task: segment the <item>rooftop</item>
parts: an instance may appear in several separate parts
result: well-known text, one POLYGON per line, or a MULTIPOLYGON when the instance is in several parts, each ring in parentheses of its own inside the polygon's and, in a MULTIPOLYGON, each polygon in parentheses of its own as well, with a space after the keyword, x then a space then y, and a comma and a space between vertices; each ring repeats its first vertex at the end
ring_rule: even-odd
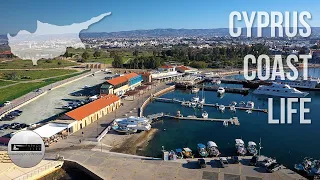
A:
POLYGON ((164 65, 159 68, 173 68, 173 66, 169 65, 164 65))
POLYGON ((110 80, 107 80, 108 83, 114 85, 114 86, 125 82, 131 79, 132 78, 136 77, 137 76, 139 75, 135 73, 128 73, 130 74, 125 74, 122 76, 117 77, 110 80))
POLYGON ((90 103, 82 106, 67 113, 65 114, 69 117, 75 120, 81 120, 98 111, 113 103, 121 99, 117 96, 112 94, 109 95, 105 96, 90 103))

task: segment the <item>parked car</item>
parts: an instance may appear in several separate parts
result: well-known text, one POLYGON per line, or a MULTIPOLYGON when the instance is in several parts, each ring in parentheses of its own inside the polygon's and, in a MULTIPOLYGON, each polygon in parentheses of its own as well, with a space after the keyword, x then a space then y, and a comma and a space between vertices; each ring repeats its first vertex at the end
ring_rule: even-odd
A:
POLYGON ((256 166, 258 162, 258 156, 253 156, 250 161, 249 164, 251 166, 256 166))
POLYGON ((14 119, 16 117, 8 114, 6 115, 0 120, 5 121, 10 121, 14 119))
POLYGON ((3 105, 6 106, 11 104, 11 102, 9 101, 5 101, 3 105))
POLYGON ((228 166, 229 162, 228 164, 228 161, 226 157, 222 157, 218 158, 220 159, 221 168, 222 166, 223 168, 228 166))
POLYGON ((201 158, 202 159, 198 159, 198 163, 200 167, 201 168, 206 168, 206 164, 205 160, 201 158))
POLYGON ((4 130, 9 128, 10 125, 8 124, 3 124, 0 128, 0 130, 4 130))
POLYGON ((281 169, 281 164, 276 162, 274 163, 273 163, 270 165, 266 167, 267 172, 271 172, 270 173, 277 171, 281 169))
POLYGON ((20 123, 13 123, 10 125, 10 129, 16 129, 19 124, 20 123))
POLYGON ((234 164, 238 164, 239 162, 239 157, 237 156, 232 156, 232 161, 234 164))
POLYGON ((11 112, 8 114, 11 116, 20 116, 22 111, 16 110, 11 112))
POLYGON ((28 127, 30 126, 24 123, 22 123, 20 124, 19 125, 21 129, 28 127))

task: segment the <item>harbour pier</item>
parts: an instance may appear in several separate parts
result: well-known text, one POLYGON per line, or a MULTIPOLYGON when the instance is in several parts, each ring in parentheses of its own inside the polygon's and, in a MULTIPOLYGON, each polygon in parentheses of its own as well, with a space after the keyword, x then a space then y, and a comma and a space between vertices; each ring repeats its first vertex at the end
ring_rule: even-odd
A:
POLYGON ((228 119, 224 119, 210 118, 206 118, 190 117, 183 117, 167 115, 162 116, 165 117, 181 120, 186 120, 203 121, 210 121, 221 122, 225 122, 239 126, 240 124, 240 123, 237 117, 235 117, 228 119))
MULTIPOLYGON (((163 98, 159 98, 155 97, 152 99, 159 102, 170 103, 180 103, 180 105, 183 101, 177 99, 163 98)), ((264 109, 244 107, 235 106, 235 109, 238 110, 242 110, 246 111, 249 110, 258 112, 262 112, 266 113, 268 112, 267 109, 264 109)), ((202 105, 205 106, 206 106, 218 108, 221 105, 219 104, 209 104, 206 103, 202 105)), ((226 109, 230 109, 231 106, 229 105, 224 105, 226 109)))

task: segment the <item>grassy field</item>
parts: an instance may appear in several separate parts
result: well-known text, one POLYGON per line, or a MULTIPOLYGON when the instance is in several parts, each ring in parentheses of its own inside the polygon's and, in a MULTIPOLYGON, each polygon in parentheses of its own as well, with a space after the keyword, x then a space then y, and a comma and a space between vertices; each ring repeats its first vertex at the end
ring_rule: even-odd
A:
POLYGON ((66 75, 61 77, 47 79, 47 80, 40 82, 22 83, 5 88, 0 89, 0 103, 2 103, 6 101, 10 101, 17 98, 22 96, 39 88, 41 88, 50 84, 72 77, 82 74, 87 72, 88 71, 84 71, 78 73, 66 75))
POLYGON ((76 63, 64 60, 40 60, 38 61, 38 65, 36 66, 33 65, 31 60, 21 60, 17 59, 12 61, 2 62, 0 64, 0 69, 26 69, 49 68, 61 68, 63 67, 74 66, 78 64, 76 63))
POLYGON ((26 80, 33 80, 37 79, 48 78, 56 76, 65 75, 77 72, 76 70, 60 69, 49 69, 47 70, 14 70, 0 70, 0 79, 15 80, 15 81, 26 80))
POLYGON ((15 83, 16 82, 8 81, 0 80, 0 87, 8 85, 15 83))

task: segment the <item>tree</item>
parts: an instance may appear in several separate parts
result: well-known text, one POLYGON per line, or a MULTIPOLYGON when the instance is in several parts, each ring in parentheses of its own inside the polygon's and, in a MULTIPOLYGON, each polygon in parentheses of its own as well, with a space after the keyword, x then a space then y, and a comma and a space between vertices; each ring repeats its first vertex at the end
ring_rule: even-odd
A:
POLYGON ((110 56, 111 58, 115 58, 116 54, 117 55, 115 51, 110 51, 110 56))
POLYGON ((133 52, 133 56, 137 57, 139 55, 139 51, 138 50, 134 50, 133 52))
POLYGON ((122 68, 123 66, 123 61, 121 57, 117 55, 114 57, 113 63, 112 61, 112 66, 115 68, 122 68))
POLYGON ((57 64, 60 66, 62 63, 59 61, 57 64))
POLYGON ((97 58, 101 56, 101 51, 95 51, 93 54, 94 57, 97 58))
POLYGON ((82 58, 85 60, 89 59, 90 56, 88 52, 86 51, 82 54, 82 58))

